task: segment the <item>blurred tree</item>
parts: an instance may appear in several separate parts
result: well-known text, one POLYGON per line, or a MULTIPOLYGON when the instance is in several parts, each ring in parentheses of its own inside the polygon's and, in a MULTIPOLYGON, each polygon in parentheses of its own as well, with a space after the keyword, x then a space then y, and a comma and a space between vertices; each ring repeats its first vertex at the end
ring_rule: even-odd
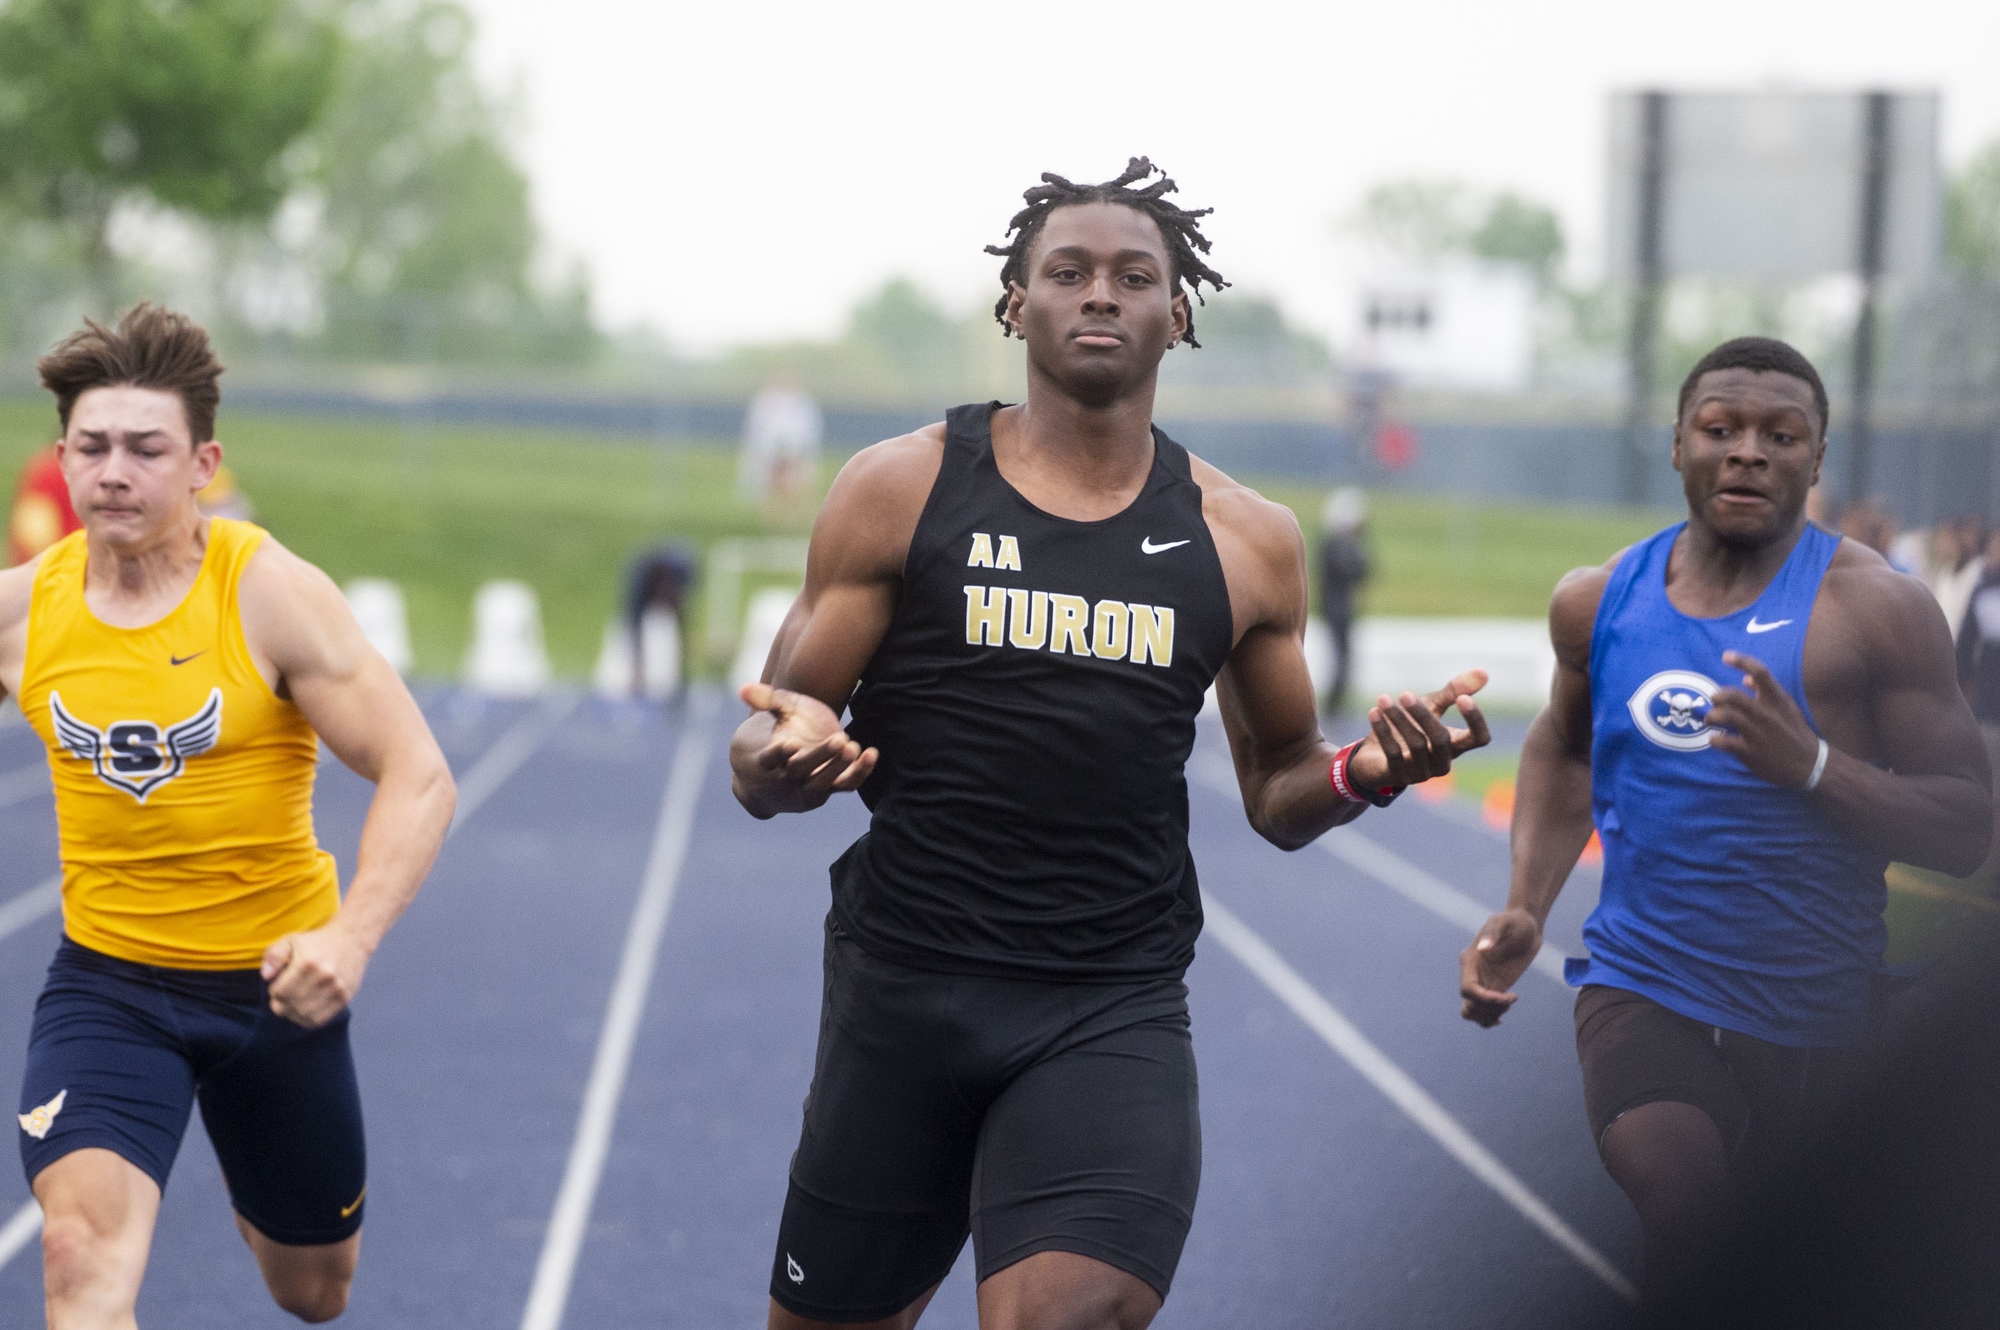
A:
POLYGON ((1553 286, 1566 247, 1559 218, 1553 210, 1505 190, 1492 200, 1481 223, 1467 236, 1467 246, 1472 253, 1491 260, 1524 264, 1534 275, 1539 288, 1546 291, 1553 286))
POLYGON ((906 277, 891 278, 874 296, 855 308, 850 318, 849 339, 882 354, 905 381, 915 385, 957 372, 959 325, 925 292, 906 277))
POLYGON ((322 343, 335 353, 406 359, 576 360, 596 349, 586 281, 576 272, 554 293, 538 289, 532 274, 538 243, 527 178, 505 141, 500 110, 480 86, 468 61, 473 21, 453 0, 355 0, 347 8, 349 53, 321 123, 309 140, 319 213, 318 265, 324 273, 327 321, 322 343))
POLYGON ((121 202, 142 198, 214 223, 268 218, 287 190, 284 157, 315 120, 332 84, 340 47, 338 27, 327 10, 306 0, 13 0, 0 9, 0 187, 24 213, 56 222, 80 249, 99 314, 110 315, 118 301, 117 266, 109 235, 113 213, 121 202))
POLYGON ((1355 229, 1392 251, 1422 260, 1465 251, 1476 225, 1471 219, 1477 207, 1468 188, 1458 181, 1410 179, 1378 184, 1367 194, 1354 221, 1355 229))
POLYGON ((2000 280, 2000 139, 1987 145, 1948 185, 1946 204, 1946 247, 1949 260, 1962 274, 2000 280))
POLYGON ((1322 379, 1332 362, 1324 340, 1290 326, 1278 304, 1264 297, 1231 290, 1216 294, 1199 310, 1196 322, 1200 349, 1175 349, 1162 364, 1162 382, 1193 386, 1296 386, 1322 379))

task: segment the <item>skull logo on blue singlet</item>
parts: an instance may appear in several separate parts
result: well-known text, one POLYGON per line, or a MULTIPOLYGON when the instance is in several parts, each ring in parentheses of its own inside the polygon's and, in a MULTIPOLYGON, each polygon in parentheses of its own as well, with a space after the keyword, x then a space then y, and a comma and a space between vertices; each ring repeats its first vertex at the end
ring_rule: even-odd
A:
POLYGON ((1713 733, 1708 724, 1708 713, 1718 685, 1706 675, 1686 670, 1670 670, 1656 673, 1639 686, 1628 701, 1628 709, 1640 733, 1658 746, 1681 751, 1692 751, 1709 748, 1713 733))

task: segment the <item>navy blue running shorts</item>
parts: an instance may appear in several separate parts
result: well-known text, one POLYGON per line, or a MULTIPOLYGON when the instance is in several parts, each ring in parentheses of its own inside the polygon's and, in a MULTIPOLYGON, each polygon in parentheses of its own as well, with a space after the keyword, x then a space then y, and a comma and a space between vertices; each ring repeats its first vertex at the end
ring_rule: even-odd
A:
POLYGON ((105 955, 62 939, 35 1010, 21 1095, 20 1155, 30 1184, 43 1169, 76 1149, 107 1148, 139 1168, 164 1189, 196 1098, 237 1212, 268 1239, 291 1246, 343 1242, 361 1227, 366 1176, 362 1115, 349 1041, 347 1011, 319 1029, 306 1029, 270 1011, 265 983, 257 970, 199 971, 142 965, 105 955))

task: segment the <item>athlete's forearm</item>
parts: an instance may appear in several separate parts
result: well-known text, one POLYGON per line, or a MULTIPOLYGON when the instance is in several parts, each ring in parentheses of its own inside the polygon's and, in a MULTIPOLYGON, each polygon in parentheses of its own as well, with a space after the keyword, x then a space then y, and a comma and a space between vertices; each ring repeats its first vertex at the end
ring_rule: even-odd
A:
POLYGON ((1544 921, 1587 844, 1591 833, 1591 771, 1588 756, 1572 752, 1558 733, 1548 710, 1532 724, 1522 747, 1511 833, 1511 873, 1508 906, 1531 914, 1539 925, 1544 921))
POLYGON ((1830 747, 1825 768, 1812 795, 1833 822, 1860 843, 1893 860, 1959 876, 1971 875, 1985 859, 1993 842, 1993 802, 1987 789, 1972 777, 1948 774, 1898 774, 1830 747))
POLYGON ((414 753, 409 758, 385 764, 363 830, 355 871, 336 923, 372 951, 413 900, 433 864, 449 828, 456 802, 455 784, 441 754, 427 760, 414 753))
POLYGON ((1261 782, 1252 796, 1246 798, 1246 812, 1253 827, 1272 844, 1289 851, 1303 847, 1333 827, 1355 820, 1369 805, 1344 799, 1334 791, 1328 773, 1337 748, 1322 741, 1311 746, 1304 754, 1261 782))

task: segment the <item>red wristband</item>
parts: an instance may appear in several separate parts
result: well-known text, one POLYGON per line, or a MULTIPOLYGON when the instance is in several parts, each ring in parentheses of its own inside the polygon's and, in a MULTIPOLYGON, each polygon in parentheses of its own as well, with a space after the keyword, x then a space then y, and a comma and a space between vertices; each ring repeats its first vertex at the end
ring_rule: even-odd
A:
POLYGON ((1329 781, 1334 791, 1343 801, 1385 807, 1401 793, 1400 789, 1385 786, 1371 793, 1358 788, 1352 780, 1348 768, 1351 756, 1363 741, 1356 741, 1339 750, 1333 759, 1329 769, 1329 781))

